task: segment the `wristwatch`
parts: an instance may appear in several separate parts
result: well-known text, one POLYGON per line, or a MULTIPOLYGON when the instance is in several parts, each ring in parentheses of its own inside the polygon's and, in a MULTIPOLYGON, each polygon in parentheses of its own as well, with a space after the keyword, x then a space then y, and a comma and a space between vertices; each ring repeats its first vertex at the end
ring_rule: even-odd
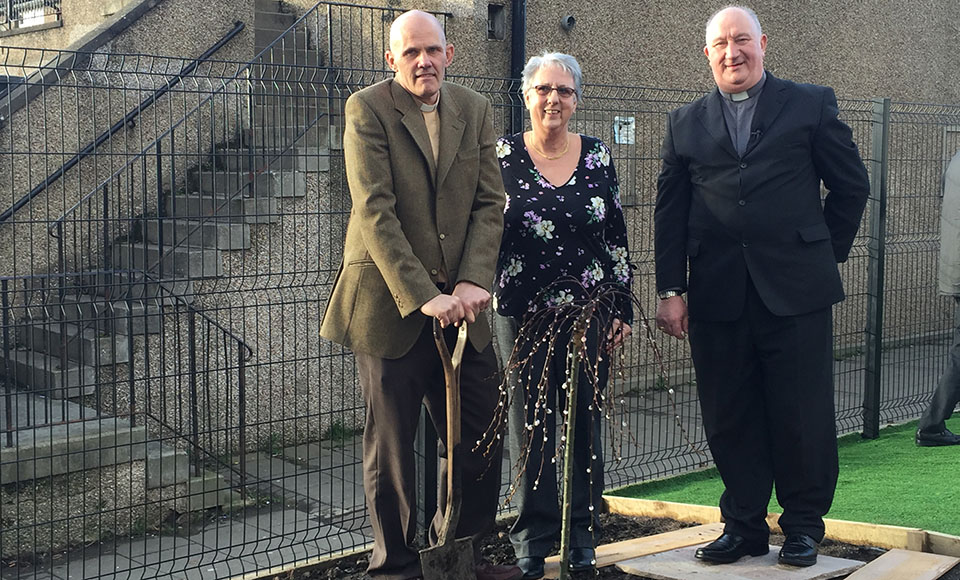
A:
POLYGON ((682 291, 674 289, 669 289, 671 290, 666 290, 658 292, 659 299, 663 300, 674 297, 683 295, 682 291))

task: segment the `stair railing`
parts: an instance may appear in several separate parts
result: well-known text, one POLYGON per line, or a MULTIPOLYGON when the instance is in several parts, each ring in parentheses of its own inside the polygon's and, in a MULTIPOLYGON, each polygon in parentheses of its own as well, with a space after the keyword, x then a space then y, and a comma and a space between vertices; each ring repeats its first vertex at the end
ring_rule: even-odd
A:
POLYGON ((192 74, 201 63, 208 60, 228 42, 243 30, 245 25, 240 21, 236 21, 232 29, 213 45, 198 57, 183 67, 180 72, 169 79, 138 105, 129 111, 124 117, 98 136, 32 189, 18 200, 10 207, 0 214, 0 224, 2 224, 76 165, 95 152, 97 148, 109 140, 114 134, 127 127, 146 109, 176 86, 186 77, 192 74))
MULTIPOLYGON (((139 415, 173 433, 193 450, 195 471, 199 474, 201 460, 214 461, 221 467, 235 472, 240 478, 241 494, 246 481, 246 468, 242 452, 238 467, 222 460, 223 454, 213 450, 225 446, 214 441, 215 437, 230 438, 229 432, 236 432, 236 439, 230 448, 246 449, 246 365, 254 357, 254 350, 243 338, 167 287, 164 282, 143 271, 59 273, 37 276, 0 277, 0 314, 2 318, 3 357, 0 366, 5 381, 3 447, 15 447, 17 430, 74 423, 104 416, 125 417, 135 427, 139 415), (69 418, 65 410, 67 402, 47 399, 44 408, 37 408, 38 402, 31 399, 20 423, 20 414, 14 412, 16 405, 14 389, 20 374, 13 368, 16 343, 13 331, 27 332, 34 318, 30 310, 41 307, 48 316, 50 306, 63 309, 67 292, 92 289, 85 279, 108 275, 124 274, 131 285, 136 280, 155 284, 158 291, 157 301, 170 300, 173 306, 174 329, 157 340, 179 340, 186 333, 186 361, 179 359, 181 349, 175 349, 177 360, 170 371, 164 348, 158 349, 158 361, 151 363, 149 343, 143 349, 145 378, 136 378, 133 354, 134 338, 133 289, 125 291, 126 311, 125 319, 94 317, 80 321, 80 328, 115 328, 125 323, 125 333, 114 335, 113 341, 125 336, 130 357, 126 364, 127 408, 121 411, 116 404, 118 393, 114 393, 114 410, 109 413, 98 407, 95 413, 69 418), (162 403, 169 383, 179 384, 185 378, 189 392, 190 407, 186 413, 162 403), (216 408, 209 402, 217 398, 212 388, 217 380, 236 396, 222 396, 228 403, 235 400, 236 410, 216 408), (144 405, 139 404, 137 381, 143 382, 144 405), (24 321, 20 329, 14 312, 21 309, 24 321), (212 425, 224 421, 236 424, 217 428, 212 425), (224 353, 218 360, 212 360, 211 355, 214 351, 224 353), (59 306, 50 296, 53 292, 60 298, 59 306), (63 406, 59 413, 54 413, 52 405, 63 406), (181 415, 180 420, 169 415, 175 412, 181 415), (10 288, 22 284, 22 289, 10 288)), ((68 359, 65 340, 58 353, 60 369, 67 369, 68 359)), ((104 400, 102 389, 108 381, 99 378, 94 396, 100 405, 104 400)), ((67 324, 61 310, 60 315, 61 337, 66 337, 63 327, 67 324)), ((161 315, 144 312, 143 318, 161 315)), ((173 394, 174 400, 182 400, 181 395, 173 394)), ((119 384, 119 377, 114 377, 113 384, 119 384)))

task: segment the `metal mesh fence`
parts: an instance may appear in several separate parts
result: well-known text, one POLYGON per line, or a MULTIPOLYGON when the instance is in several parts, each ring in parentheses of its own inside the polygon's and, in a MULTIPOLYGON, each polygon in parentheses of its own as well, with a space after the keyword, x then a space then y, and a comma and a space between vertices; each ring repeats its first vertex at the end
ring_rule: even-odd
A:
MULTIPOLYGON (((369 543, 362 489, 360 439, 363 411, 350 352, 319 339, 318 326, 337 267, 350 206, 340 145, 343 102, 353 91, 387 76, 379 61, 390 11, 320 4, 250 64, 206 60, 184 74, 191 61, 111 53, 10 56, 0 73, 29 80, 9 97, 0 134, 0 211, 42 184, 47 185, 0 224, 4 388, 0 435, 0 577, 227 576, 342 555, 369 543), (137 107, 139 115, 119 127, 62 176, 50 179, 57 169, 137 107), (146 106, 143 102, 165 86, 168 90, 146 106)), ((843 273, 848 299, 834 309, 838 427, 842 433, 864 429, 865 401, 876 396, 882 423, 916 417, 942 369, 954 310, 935 290, 941 174, 959 145, 960 108, 894 103, 885 122, 880 101, 842 101, 841 107, 875 183, 870 209, 843 273), (869 357, 871 323, 880 331, 880 358, 869 357)), ((602 138, 612 148, 628 220, 637 296, 643 309, 622 378, 611 386, 612 415, 606 426, 609 488, 709 465, 688 349, 679 341, 655 337, 664 353, 665 379, 641 328, 654 315, 652 217, 665 113, 699 96, 689 91, 623 86, 588 86, 570 129, 602 138)), ((496 132, 506 134, 521 103, 515 80, 462 77, 451 79, 485 94, 494 103, 496 132)), ((429 506, 432 454, 425 452, 421 491, 429 506)))

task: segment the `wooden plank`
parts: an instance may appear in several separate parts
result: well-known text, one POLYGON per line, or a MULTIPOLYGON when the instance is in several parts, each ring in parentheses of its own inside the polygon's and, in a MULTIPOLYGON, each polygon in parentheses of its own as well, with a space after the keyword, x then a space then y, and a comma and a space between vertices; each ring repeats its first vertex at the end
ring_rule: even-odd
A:
MULTIPOLYGON (((891 549, 897 548, 960 556, 960 537, 930 532, 915 528, 829 519, 824 519, 826 537, 840 542, 891 549)), ((608 511, 625 515, 647 517, 666 517, 686 522, 699 523, 720 522, 720 513, 718 508, 652 500, 608 496, 604 496, 608 511)), ((781 533, 777 521, 780 514, 770 513, 766 519, 773 533, 781 533)))
POLYGON ((898 549, 892 549, 849 576, 847 580, 934 580, 940 577, 960 562, 960 558, 898 549))
POLYGON ((730 564, 710 564, 695 559, 694 554, 697 546, 692 546, 623 561, 617 564, 618 569, 629 574, 660 580, 689 580, 695 578, 714 580, 826 580, 843 577, 864 565, 862 562, 830 557, 821 555, 815 565, 803 568, 778 564, 778 546, 772 546, 769 554, 757 557, 747 557, 730 564))
MULTIPOLYGON (((682 547, 701 544, 714 540, 722 533, 723 525, 719 523, 712 523, 668 532, 651 536, 636 538, 599 546, 596 555, 598 568, 609 566, 621 561, 655 553, 671 550, 682 547)), ((559 577, 559 556, 552 556, 545 561, 545 578, 553 579, 559 577)))
POLYGON ((927 551, 937 554, 949 556, 960 557, 960 537, 936 532, 927 532, 927 551))
POLYGON ((926 534, 922 529, 914 528, 828 519, 824 519, 826 537, 838 541, 858 545, 865 545, 890 549, 906 549, 918 551, 923 551, 925 542, 926 534))
POLYGON ((683 522, 704 524, 711 523, 717 523, 721 521, 720 511, 718 507, 703 506, 671 502, 610 496, 604 496, 606 507, 609 512, 630 516, 643 517, 653 517, 668 518, 683 522))

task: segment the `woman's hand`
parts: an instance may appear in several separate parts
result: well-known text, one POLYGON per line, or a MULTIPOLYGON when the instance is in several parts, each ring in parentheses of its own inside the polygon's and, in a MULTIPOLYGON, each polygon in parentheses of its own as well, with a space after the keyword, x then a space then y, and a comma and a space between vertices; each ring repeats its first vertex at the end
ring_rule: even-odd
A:
POLYGON ((608 350, 612 350, 620 346, 627 337, 632 333, 632 329, 630 325, 622 322, 620 319, 615 318, 607 335, 608 346, 608 350))

